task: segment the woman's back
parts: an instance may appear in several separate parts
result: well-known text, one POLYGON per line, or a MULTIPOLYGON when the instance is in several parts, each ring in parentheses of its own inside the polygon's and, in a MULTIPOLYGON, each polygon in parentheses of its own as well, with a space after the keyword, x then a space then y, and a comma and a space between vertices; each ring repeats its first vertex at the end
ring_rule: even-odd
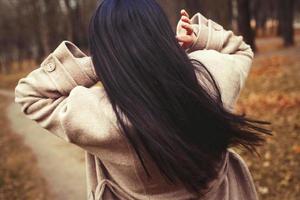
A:
MULTIPOLYGON (((202 87, 206 86, 206 92, 199 89, 193 76, 189 63, 178 58, 167 59, 168 55, 159 63, 162 67, 163 62, 186 63, 186 65, 174 66, 173 70, 181 70, 186 74, 174 73, 180 77, 165 76, 160 79, 145 77, 132 77, 118 61, 119 57, 115 57, 115 65, 108 65, 110 54, 103 58, 100 66, 97 53, 93 55, 93 61, 70 42, 65 41, 41 63, 41 66, 19 81, 15 91, 15 102, 21 104, 23 112, 31 119, 36 121, 44 128, 68 142, 74 143, 86 150, 87 178, 88 199, 198 199, 188 190, 195 186, 205 195, 200 199, 246 199, 253 200, 257 198, 251 177, 243 162, 235 153, 229 152, 224 148, 219 149, 218 143, 227 143, 222 138, 232 139, 227 145, 240 144, 250 147, 261 140, 258 133, 251 135, 251 131, 234 129, 234 125, 230 124, 231 119, 237 120, 232 122, 254 130, 264 130, 256 128, 242 118, 236 117, 226 119, 224 116, 235 116, 230 114, 242 88, 250 69, 253 57, 253 53, 249 45, 245 44, 241 37, 235 36, 232 31, 227 31, 221 26, 197 13, 191 19, 197 38, 186 52, 188 57, 205 65, 196 65, 195 75, 202 87), (181 111, 189 116, 193 116, 192 105, 185 104, 185 96, 180 97, 180 91, 190 96, 186 102, 195 102, 195 119, 199 117, 214 126, 210 126, 203 122, 202 126, 210 129, 195 130, 180 121, 186 121, 183 116, 177 115, 170 110, 167 104, 163 108, 159 99, 153 93, 152 89, 159 86, 159 80, 164 87, 170 86, 173 90, 177 90, 172 84, 178 84, 181 88, 177 91, 164 90, 171 95, 176 94, 176 98, 188 108, 191 113, 181 111), (215 88, 210 79, 204 76, 204 67, 219 87, 220 96, 224 109, 214 102, 213 98, 201 96, 192 91, 199 91, 204 95, 210 94, 218 98, 215 88), (137 89, 120 81, 128 79, 130 83, 141 84, 151 80, 144 93, 137 89), (174 184, 169 183, 165 175, 182 180, 174 184), (134 130, 125 129, 124 134, 119 131, 130 121, 134 130), (221 120, 217 122, 205 120, 217 114, 221 120), (217 143, 209 145, 200 140, 202 136, 210 142, 210 138, 217 143), (129 120, 119 113, 117 108, 125 109, 129 120), (199 151, 201 143, 213 152, 199 151), (195 135, 190 135, 188 139, 179 134, 194 134, 199 132, 199 137, 195 135), (142 137, 143 144, 131 139, 135 137, 142 137), (103 82, 103 87, 91 87, 99 81, 103 82), (201 116, 198 108, 203 108, 206 115, 201 116), (214 147, 218 154, 213 159, 214 147), (183 129, 177 134, 171 130, 183 129), (111 69, 116 71, 119 66, 120 70, 110 74, 111 69), (177 154, 184 151, 196 153, 177 154), (179 123, 170 126, 172 120, 179 123), (230 133, 242 134, 230 137, 230 133), (211 132, 215 125, 217 132, 211 132), (155 110, 155 106, 159 107, 163 110, 155 110), (186 76, 191 79, 180 80, 186 76), (187 141, 194 137, 196 141, 187 141), (147 99, 147 94, 154 97, 147 99), (162 118, 157 113, 170 119, 162 118), (186 89, 180 81, 185 82, 186 89), (118 86, 119 92, 113 88, 118 86), (159 121, 155 116, 165 121, 159 121), (173 115, 166 115, 169 111, 173 115), (200 145, 198 149, 193 145, 200 145), (167 131, 165 136, 162 130, 167 131), (193 143, 199 140, 199 144, 193 143), (100 75, 99 71, 104 70, 100 75), (162 83, 166 80, 171 81, 162 83)), ((145 73, 137 71, 143 67, 133 62, 136 58, 131 55, 122 57, 124 63, 130 63, 127 67, 136 67, 136 73, 145 73)), ((155 67, 150 61, 145 56, 144 64, 155 67)), ((201 121, 194 122, 193 127, 201 127, 201 121)), ((151 75, 155 69, 145 68, 151 75)), ((170 98, 170 105, 177 102, 170 98)), ((179 53, 174 50, 174 54, 185 56, 179 53)), ((136 52, 133 44, 131 51, 136 52)), ((92 44, 94 50, 99 47, 92 44)), ((146 54, 149 49, 142 49, 146 54)), ((162 71, 171 69, 167 66, 162 71)), ((184 109, 183 105, 175 108, 184 109)), ((150 49, 152 44, 146 44, 150 49)), ((177 31, 181 31, 179 25, 177 31)), ((111 49, 102 53, 108 53, 111 49)), ((97 30, 93 31, 98 34, 97 30)))

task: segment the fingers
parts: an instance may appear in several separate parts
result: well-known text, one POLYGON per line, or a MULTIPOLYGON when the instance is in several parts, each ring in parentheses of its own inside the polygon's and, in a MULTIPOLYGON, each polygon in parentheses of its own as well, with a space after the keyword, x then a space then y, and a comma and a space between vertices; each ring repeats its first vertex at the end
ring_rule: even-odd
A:
POLYGON ((191 22, 189 18, 185 16, 182 16, 181 19, 181 21, 191 24, 191 22))
POLYGON ((185 29, 186 30, 188 35, 191 35, 193 33, 193 29, 191 25, 191 22, 189 18, 189 14, 183 9, 180 11, 181 15, 182 15, 180 21, 181 19, 181 27, 185 29))
POLYGON ((181 27, 183 28, 187 31, 187 35, 189 35, 193 34, 193 29, 192 25, 186 22, 183 22, 182 20, 181 27))
POLYGON ((185 29, 186 33, 184 33, 177 35, 176 38, 179 43, 183 48, 187 48, 192 44, 194 40, 193 35, 193 30, 194 32, 191 21, 189 17, 189 15, 183 8, 180 12, 181 16, 180 21, 180 26, 184 31, 185 29))
POLYGON ((180 36, 176 36, 177 40, 180 42, 186 43, 189 44, 193 41, 192 37, 191 37, 187 35, 184 35, 180 36))
POLYGON ((189 18, 189 14, 187 12, 187 10, 186 12, 183 8, 180 12, 182 16, 187 16, 185 17, 189 18))
POLYGON ((185 35, 183 36, 176 36, 176 38, 180 45, 181 46, 185 49, 187 49, 193 42, 192 37, 185 35))

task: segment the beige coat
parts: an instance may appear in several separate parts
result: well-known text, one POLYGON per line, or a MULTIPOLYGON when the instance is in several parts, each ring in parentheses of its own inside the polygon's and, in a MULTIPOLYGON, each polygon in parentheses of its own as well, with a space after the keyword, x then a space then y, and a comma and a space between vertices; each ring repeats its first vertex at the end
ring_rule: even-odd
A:
MULTIPOLYGON (((15 102, 21 105, 21 110, 29 118, 37 122, 40 126, 69 143, 73 143, 84 149, 86 154, 87 199, 92 200, 108 199, 173 200, 195 199, 181 186, 171 186, 164 181, 157 168, 147 157, 146 164, 151 167, 151 172, 153 179, 147 181, 146 176, 131 147, 126 141, 116 130, 116 118, 102 86, 93 86, 99 81, 90 58, 71 42, 64 41, 42 62, 40 66, 25 77, 19 80, 15 90, 15 102)), ((220 86, 223 101, 228 109, 232 109, 243 86, 250 69, 253 57, 253 53, 249 45, 245 44, 242 37, 235 36, 232 31, 227 31, 221 26, 197 13, 192 17, 193 27, 198 37, 194 44, 186 51, 190 57, 200 60, 211 72, 220 86)), ((251 176, 243 160, 233 151, 229 150, 218 179, 211 183, 212 190, 202 199, 213 200, 256 200, 257 196, 251 176)))

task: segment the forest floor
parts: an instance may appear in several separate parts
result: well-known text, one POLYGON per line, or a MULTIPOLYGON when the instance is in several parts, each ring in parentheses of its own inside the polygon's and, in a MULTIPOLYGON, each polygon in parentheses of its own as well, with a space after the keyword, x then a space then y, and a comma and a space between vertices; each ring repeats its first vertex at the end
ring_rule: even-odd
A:
MULTIPOLYGON (((281 40, 277 38, 263 38, 257 40, 258 52, 255 57, 251 72, 237 104, 237 112, 244 112, 250 117, 272 122, 273 137, 268 138, 267 143, 258 150, 262 157, 257 157, 247 152, 240 152, 247 163, 253 176, 261 200, 300 200, 300 69, 300 34, 297 38, 297 45, 290 48, 283 48, 281 40)), ((1 99, 0 110, 6 110, 7 114, 1 111, 0 116, 1 133, 0 138, 0 151, 2 156, 0 162, 0 199, 44 200, 51 199, 84 199, 85 192, 84 161, 83 152, 72 145, 66 143, 46 132, 27 119, 19 112, 19 108, 12 100, 11 96, 17 80, 29 72, 22 72, 17 74, 13 74, 6 76, 0 75, 0 88, 11 89, 0 92, 1 99)))
POLYGON ((297 45, 294 47, 282 49, 282 45, 281 41, 275 38, 271 39, 258 40, 257 42, 259 51, 256 55, 250 75, 238 101, 237 110, 245 113, 253 118, 272 122, 273 136, 268 138, 265 146, 259 148, 260 157, 256 157, 249 153, 243 152, 242 155, 245 159, 253 176, 261 200, 296 200, 300 199, 300 175, 299 171, 300 167, 300 37, 297 37, 297 45))

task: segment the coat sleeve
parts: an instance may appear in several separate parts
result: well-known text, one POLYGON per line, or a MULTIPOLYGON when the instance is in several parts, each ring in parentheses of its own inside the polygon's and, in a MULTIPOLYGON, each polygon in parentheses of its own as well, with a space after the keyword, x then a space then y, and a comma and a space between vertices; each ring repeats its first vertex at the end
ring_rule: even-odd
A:
POLYGON ((102 116, 99 102, 96 93, 101 91, 92 86, 98 82, 98 78, 96 74, 90 57, 86 56, 80 49, 70 42, 64 41, 42 62, 40 66, 31 72, 25 77, 19 80, 15 89, 15 102, 21 105, 21 111, 29 118, 37 122, 42 127, 68 142, 75 143, 86 143, 93 140, 95 142, 101 138, 101 134, 96 133, 97 127, 95 127, 95 119, 99 120, 100 118, 95 116, 102 116))
MULTIPOLYGON (((250 46, 244 42, 242 36, 237 36, 230 30, 225 30, 222 26, 198 13, 196 13, 191 19, 193 28, 197 38, 191 46, 186 51, 190 58, 200 61, 211 73, 219 87, 224 106, 230 110, 232 110, 236 102, 242 88, 243 88, 251 67, 254 54, 250 46)), ((182 30, 179 20, 177 27, 177 34, 179 34, 182 30)))

